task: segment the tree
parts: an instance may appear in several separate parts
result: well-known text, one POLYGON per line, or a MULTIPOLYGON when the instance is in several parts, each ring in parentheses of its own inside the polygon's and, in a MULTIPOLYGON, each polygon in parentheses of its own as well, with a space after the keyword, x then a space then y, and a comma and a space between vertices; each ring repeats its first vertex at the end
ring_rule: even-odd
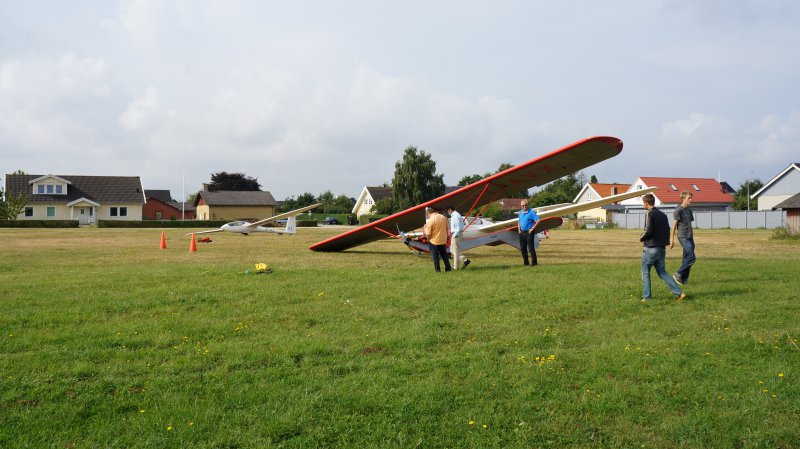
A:
POLYGON ((397 210, 402 210, 435 198, 444 193, 445 187, 442 174, 436 174, 436 164, 432 159, 430 154, 420 151, 414 146, 410 146, 405 149, 403 158, 395 164, 395 170, 392 183, 394 206, 397 210))
POLYGON ((460 186, 465 186, 481 180, 483 176, 477 174, 473 174, 473 175, 464 176, 458 183, 457 185, 460 186))
POLYGON ((590 183, 595 184, 599 183, 598 182, 598 180, 596 176, 594 175, 592 175, 590 179, 590 183))
POLYGON ((0 188, 0 219, 9 220, 16 220, 19 214, 23 212, 26 204, 28 203, 28 197, 24 192, 12 193, 5 193, 0 188))
POLYGON ((552 182, 543 189, 535 194, 531 199, 529 203, 532 208, 548 205, 571 202, 580 191, 585 182, 585 175, 581 172, 568 175, 552 182))
POLYGON ((312 193, 306 192, 297 197, 294 204, 293 209, 301 208, 304 207, 309 206, 317 202, 316 198, 312 193))
POLYGON ((764 184, 758 179, 749 179, 741 184, 734 196, 734 204, 733 206, 735 210, 749 210, 755 208, 756 205, 753 199, 748 200, 750 196, 762 188, 764 184))
POLYGON ((211 178, 211 182, 209 185, 209 191, 259 191, 261 186, 257 180, 258 179, 247 176, 243 173, 228 173, 223 171, 223 172, 212 173, 211 178))
POLYGON ((375 202, 371 209, 372 214, 384 215, 388 215, 393 213, 395 209, 394 202, 392 198, 382 198, 375 202))

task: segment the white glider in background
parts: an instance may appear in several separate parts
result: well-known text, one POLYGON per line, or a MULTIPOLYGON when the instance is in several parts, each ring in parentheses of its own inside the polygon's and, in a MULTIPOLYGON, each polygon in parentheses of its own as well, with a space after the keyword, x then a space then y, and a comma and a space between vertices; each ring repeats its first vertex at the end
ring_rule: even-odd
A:
POLYGON ((195 232, 191 234, 204 234, 225 231, 247 235, 252 232, 259 232, 281 234, 296 234, 296 216, 311 209, 321 206, 321 202, 312 205, 290 211, 267 218, 252 223, 245 221, 235 221, 227 223, 218 229, 195 232), (267 223, 274 222, 283 219, 287 219, 286 228, 275 228, 261 226, 267 223))

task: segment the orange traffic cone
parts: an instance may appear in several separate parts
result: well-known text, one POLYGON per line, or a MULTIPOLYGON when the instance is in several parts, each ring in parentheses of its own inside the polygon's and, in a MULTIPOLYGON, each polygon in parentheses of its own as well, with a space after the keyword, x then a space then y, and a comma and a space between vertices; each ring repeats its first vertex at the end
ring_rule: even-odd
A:
POLYGON ((164 231, 162 231, 160 245, 160 249, 167 249, 165 238, 165 234, 164 231))
POLYGON ((193 233, 192 232, 190 246, 189 251, 191 252, 195 252, 197 251, 195 234, 193 233))

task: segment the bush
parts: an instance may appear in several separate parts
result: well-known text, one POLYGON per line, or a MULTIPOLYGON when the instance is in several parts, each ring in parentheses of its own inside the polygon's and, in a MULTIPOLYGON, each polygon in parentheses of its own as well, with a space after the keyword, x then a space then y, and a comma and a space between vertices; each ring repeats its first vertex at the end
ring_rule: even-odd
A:
POLYGON ((316 220, 298 220, 297 223, 297 227, 316 227, 318 223, 317 222, 316 220))
POLYGON ((362 215, 358 217, 358 224, 360 225, 364 225, 379 220, 388 216, 389 215, 376 214, 378 215, 362 215))
POLYGON ((776 227, 773 231, 772 239, 785 240, 800 240, 800 233, 794 233, 786 227, 776 227))
POLYGON ((187 220, 183 221, 171 220, 157 220, 135 221, 107 220, 98 220, 97 225, 100 228, 217 228, 229 222, 228 221, 214 220, 187 220))
POLYGON ((0 227, 9 228, 75 228, 79 227, 79 220, 0 220, 0 227))

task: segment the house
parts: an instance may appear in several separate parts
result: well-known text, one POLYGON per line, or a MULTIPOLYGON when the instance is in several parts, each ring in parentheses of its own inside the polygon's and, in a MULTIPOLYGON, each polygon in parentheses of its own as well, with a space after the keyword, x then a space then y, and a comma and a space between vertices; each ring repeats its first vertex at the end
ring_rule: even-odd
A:
POLYGON ((278 204, 270 192, 266 191, 209 191, 205 189, 198 192, 194 204, 196 211, 196 220, 256 220, 276 215, 278 204))
MULTIPOLYGON (((720 182, 712 178, 687 178, 665 177, 639 177, 631 186, 628 191, 639 190, 650 187, 656 187, 660 190, 653 192, 656 200, 655 206, 668 213, 675 209, 681 202, 680 193, 687 190, 693 194, 692 209, 696 211, 725 211, 730 210, 734 202, 734 196, 725 190, 720 182)), ((644 210, 641 197, 637 197, 622 201, 618 204, 625 206, 627 210, 644 210)))
POLYGON ((365 186, 357 198, 351 213, 359 217, 363 215, 372 215, 372 208, 376 202, 382 199, 391 198, 393 197, 393 191, 391 187, 377 186, 373 187, 365 186))
POLYGON ((147 189, 145 193, 146 202, 143 208, 143 219, 148 220, 178 220, 182 219, 191 220, 195 219, 195 208, 193 203, 178 202, 173 199, 169 190, 153 190, 147 189))
MULTIPOLYGON (((587 183, 576 196, 572 203, 584 203, 627 192, 630 188, 630 184, 606 183, 587 183)), ((619 210, 619 206, 615 204, 594 208, 576 213, 578 219, 589 220, 593 219, 602 222, 611 222, 611 212, 619 210)))
POLYGON ((142 219, 142 209, 145 199, 140 178, 136 176, 84 176, 62 175, 32 175, 8 174, 6 178, 6 192, 17 194, 21 192, 27 196, 28 202, 18 219, 58 220, 78 220, 80 224, 90 224, 100 220, 131 220, 138 221, 142 219))
POLYGON ((751 199, 757 200, 758 210, 768 210, 776 208, 777 204, 788 199, 794 195, 800 192, 800 163, 793 163, 769 181, 760 189, 751 195, 751 199))
MULTIPOLYGON (((364 215, 372 215, 372 208, 377 201, 388 198, 393 198, 393 191, 392 187, 387 187, 383 186, 377 187, 371 187, 365 186, 358 197, 351 213, 357 217, 364 215)), ((446 186, 444 194, 448 194, 463 187, 464 186, 446 186)))
POLYGON ((798 193, 785 200, 775 206, 775 209, 782 209, 786 211, 786 217, 787 229, 790 234, 800 234, 800 193, 798 193))

